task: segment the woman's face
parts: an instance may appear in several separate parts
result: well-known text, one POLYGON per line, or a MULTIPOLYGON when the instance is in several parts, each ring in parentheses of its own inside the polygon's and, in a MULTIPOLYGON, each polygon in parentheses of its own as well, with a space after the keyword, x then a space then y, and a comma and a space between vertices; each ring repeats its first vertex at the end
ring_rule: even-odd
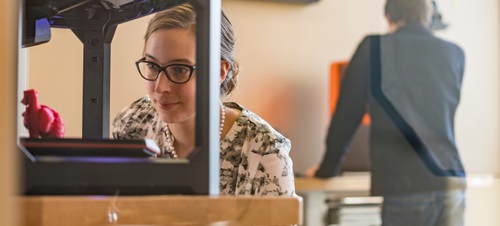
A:
MULTIPOLYGON (((145 84, 147 92, 154 106, 162 120, 167 123, 175 123, 184 122, 190 119, 194 119, 195 111, 195 102, 196 70, 188 82, 181 84, 177 84, 170 81, 163 71, 156 81, 146 81, 145 84)), ((153 32, 146 42, 144 55, 147 61, 153 62, 163 67, 174 63, 195 66, 196 53, 195 42, 195 36, 191 31, 183 29, 165 29, 153 32)))

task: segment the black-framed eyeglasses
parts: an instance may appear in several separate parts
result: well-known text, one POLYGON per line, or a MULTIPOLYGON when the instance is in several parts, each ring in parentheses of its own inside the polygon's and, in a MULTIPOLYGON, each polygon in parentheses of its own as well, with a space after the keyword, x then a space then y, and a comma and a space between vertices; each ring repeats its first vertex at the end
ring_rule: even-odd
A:
POLYGON ((183 84, 189 81, 196 67, 184 64, 170 64, 164 67, 161 66, 153 62, 147 61, 143 57, 137 61, 135 63, 141 77, 149 81, 156 81, 162 71, 166 74, 167 78, 172 82, 178 84, 183 84))

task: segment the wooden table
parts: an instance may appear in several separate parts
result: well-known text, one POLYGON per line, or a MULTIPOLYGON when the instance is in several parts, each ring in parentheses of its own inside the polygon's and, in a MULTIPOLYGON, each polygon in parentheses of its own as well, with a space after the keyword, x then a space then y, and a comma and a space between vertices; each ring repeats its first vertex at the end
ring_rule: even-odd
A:
POLYGON ((295 186, 297 192, 315 192, 313 191, 329 192, 346 195, 368 195, 370 188, 370 173, 347 173, 342 176, 328 179, 308 178, 300 178, 302 177, 295 178, 295 186))
POLYGON ((20 198, 22 215, 21 220, 21 226, 85 226, 126 225, 131 226, 188 225, 232 225, 302 225, 302 199, 285 197, 248 197, 220 196, 216 197, 198 196, 143 196, 129 197, 89 196, 29 196, 20 198))

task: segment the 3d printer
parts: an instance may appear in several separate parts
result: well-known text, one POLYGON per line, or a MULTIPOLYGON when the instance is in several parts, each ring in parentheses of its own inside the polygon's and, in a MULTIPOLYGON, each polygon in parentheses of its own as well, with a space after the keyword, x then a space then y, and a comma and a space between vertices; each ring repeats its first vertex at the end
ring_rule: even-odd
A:
MULTIPOLYGON (((109 133, 110 71, 110 45, 117 25, 187 2, 191 3, 197 11, 197 35, 204 38, 197 38, 197 69, 210 75, 219 73, 220 59, 220 28, 221 6, 220 0, 43 0, 27 0, 23 3, 22 40, 23 48, 50 41, 50 28, 61 28, 70 29, 84 45, 82 139, 74 141, 62 140, 51 140, 47 142, 59 144, 60 149, 50 156, 44 155, 48 150, 36 153, 24 144, 18 143, 24 154, 24 188, 22 193, 28 195, 113 195, 118 193, 122 195, 172 194, 206 194, 213 195, 219 193, 219 148, 218 137, 211 134, 218 134, 219 116, 219 87, 217 82, 209 79, 217 76, 202 76, 197 79, 196 108, 196 154, 193 158, 184 160, 174 160, 143 158, 132 158, 127 154, 106 157, 98 154, 91 156, 57 156, 62 152, 75 152, 75 148, 63 145, 70 143, 74 146, 75 143, 116 143, 108 138, 109 133), (183 172, 189 172, 189 177, 181 176, 183 172)), ((79 145, 78 152, 85 152, 85 148, 79 145)))

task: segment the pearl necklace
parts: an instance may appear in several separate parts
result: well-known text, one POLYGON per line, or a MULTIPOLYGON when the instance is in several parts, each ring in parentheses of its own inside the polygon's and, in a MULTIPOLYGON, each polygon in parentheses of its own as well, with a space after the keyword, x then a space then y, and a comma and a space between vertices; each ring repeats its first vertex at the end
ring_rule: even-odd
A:
MULTIPOLYGON (((174 146, 175 138, 170 131, 168 124, 165 123, 165 133, 167 146, 170 151, 171 149, 172 157, 174 158, 178 158, 178 156, 175 150, 174 146)), ((224 105, 220 102, 220 123, 219 136, 219 140, 221 139, 224 126, 225 118, 225 109, 224 105)))

